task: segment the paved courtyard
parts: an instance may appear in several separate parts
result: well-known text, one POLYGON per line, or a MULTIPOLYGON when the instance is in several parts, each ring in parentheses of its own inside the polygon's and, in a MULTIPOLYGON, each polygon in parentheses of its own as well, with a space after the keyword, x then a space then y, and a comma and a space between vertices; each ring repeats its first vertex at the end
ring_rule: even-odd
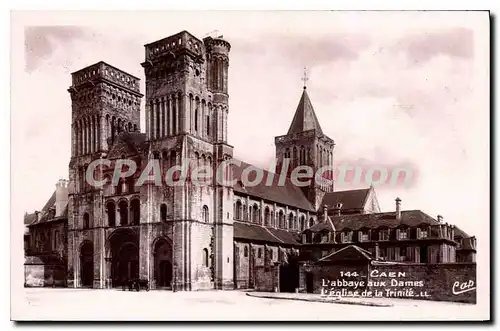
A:
POLYGON ((451 319, 467 319, 467 316, 477 316, 479 306, 473 305, 441 302, 397 300, 384 301, 389 307, 381 307, 352 304, 327 303, 298 300, 253 297, 242 291, 171 292, 167 291, 134 292, 114 290, 66 289, 30 288, 12 295, 12 319, 19 320, 41 319, 46 320, 159 320, 251 320, 279 320, 283 321, 296 320, 356 320, 369 319, 378 320, 451 319))

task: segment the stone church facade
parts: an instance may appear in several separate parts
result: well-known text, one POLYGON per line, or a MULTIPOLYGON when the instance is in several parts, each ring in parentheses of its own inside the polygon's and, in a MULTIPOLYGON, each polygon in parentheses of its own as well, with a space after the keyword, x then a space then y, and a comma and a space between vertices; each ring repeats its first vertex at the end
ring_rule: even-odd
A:
MULTIPOLYGON (((67 251, 65 256, 67 287, 110 288, 120 286, 129 279, 139 278, 148 280, 151 288, 183 290, 254 288, 257 268, 286 263, 290 256, 312 256, 317 259, 353 241, 336 230, 336 224, 343 224, 340 215, 347 215, 356 222, 354 215, 379 215, 380 211, 374 189, 334 192, 332 181, 314 182, 309 187, 297 187, 287 177, 282 185, 278 184, 279 174, 287 162, 291 168, 308 165, 315 171, 324 166, 333 165, 334 141, 323 133, 305 86, 288 133, 275 138, 277 174, 265 171, 261 185, 246 185, 239 179, 233 185, 212 180, 208 185, 195 185, 189 181, 181 185, 157 185, 153 180, 141 185, 135 185, 146 166, 152 162, 158 165, 162 173, 174 166, 198 165, 217 169, 221 163, 233 160, 233 148, 227 141, 229 65, 230 44, 221 37, 207 37, 201 40, 184 31, 161 40, 145 45, 145 95, 141 94, 139 79, 107 63, 100 62, 73 73, 69 92, 72 103, 72 144, 67 199, 65 236, 67 251), (90 185, 86 177, 89 166, 97 160, 109 160, 110 164, 116 164, 123 160, 133 160, 138 166, 133 175, 121 179, 113 185, 113 166, 96 168, 93 176, 107 180, 102 187, 90 185), (141 132, 140 107, 143 97, 146 107, 146 133, 141 132)), ((446 234, 446 238, 435 242, 446 244, 447 260, 454 263, 456 245, 452 230, 439 230, 438 235, 446 234)), ((233 166, 229 174, 238 178, 252 165, 242 163, 233 166)), ((357 224, 341 230, 362 231, 361 238, 367 242, 379 241, 378 237, 364 237, 364 227, 357 224)), ((36 221, 29 225, 30 233, 42 225, 36 221)), ((421 220, 436 225, 440 222, 429 217, 421 220)), ((378 228, 377 221, 370 220, 369 228, 378 228)), ((390 227, 399 227, 400 217, 390 227)), ((422 239, 415 247, 424 245, 422 239)), ((415 220, 413 227, 422 224, 415 220)))

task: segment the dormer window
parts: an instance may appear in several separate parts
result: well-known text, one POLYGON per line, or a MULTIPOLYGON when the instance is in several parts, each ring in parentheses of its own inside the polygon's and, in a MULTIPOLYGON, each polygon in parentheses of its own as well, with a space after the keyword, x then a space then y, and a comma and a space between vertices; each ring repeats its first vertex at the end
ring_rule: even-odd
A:
POLYGON ((361 242, 364 242, 369 241, 369 234, 368 230, 362 230, 364 231, 360 231, 359 238, 361 242))
POLYGON ((322 243, 327 243, 329 242, 329 238, 328 233, 323 233, 322 236, 322 243))
POLYGON ((347 243, 352 242, 352 231, 341 232, 341 239, 342 243, 347 243))
POLYGON ((381 241, 385 241, 389 240, 389 231, 388 229, 384 229, 379 231, 379 240, 381 241))
POLYGON ((399 229, 398 231, 399 233, 398 238, 399 240, 403 240, 408 239, 408 230, 406 229, 399 229))
POLYGON ((419 238, 422 239, 424 239, 428 237, 428 234, 427 229, 420 229, 420 234, 419 238))
POLYGON ((318 234, 315 234, 313 239, 313 243, 321 243, 322 239, 322 238, 321 234, 317 233, 318 234))

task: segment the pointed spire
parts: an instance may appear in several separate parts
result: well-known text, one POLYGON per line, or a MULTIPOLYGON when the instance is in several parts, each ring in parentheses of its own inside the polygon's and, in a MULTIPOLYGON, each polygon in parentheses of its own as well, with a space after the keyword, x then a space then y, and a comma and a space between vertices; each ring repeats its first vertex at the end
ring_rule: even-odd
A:
POLYGON ((321 127, 317 118, 311 102, 307 92, 305 84, 304 89, 300 100, 293 119, 287 134, 297 133, 307 131, 314 129, 317 134, 323 134, 321 127))

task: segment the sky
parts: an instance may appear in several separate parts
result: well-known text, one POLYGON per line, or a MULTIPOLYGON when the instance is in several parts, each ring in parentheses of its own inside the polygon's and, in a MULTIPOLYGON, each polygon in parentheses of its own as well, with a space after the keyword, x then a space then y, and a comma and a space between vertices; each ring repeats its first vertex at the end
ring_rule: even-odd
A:
MULTIPOLYGON (((216 29, 230 42, 228 143, 234 145, 234 157, 267 169, 275 154, 274 137, 286 134, 301 96, 303 69, 307 66, 307 90, 324 133, 335 141, 334 162, 345 164, 390 167, 404 165, 410 168, 415 176, 410 186, 375 187, 382 211, 394 211, 396 197, 402 198, 402 210, 419 209, 434 217, 442 214, 445 221, 479 237, 489 234, 489 23, 487 14, 476 12, 156 12, 131 12, 26 13, 13 16, 13 35, 12 54, 12 217, 22 218, 23 213, 41 209, 54 190, 57 179, 68 177, 71 135, 71 102, 67 90, 71 83, 70 73, 102 60, 140 78, 144 94, 144 45, 184 30, 189 31, 200 39, 216 29)), ((144 99, 140 124, 144 132, 144 99)))

